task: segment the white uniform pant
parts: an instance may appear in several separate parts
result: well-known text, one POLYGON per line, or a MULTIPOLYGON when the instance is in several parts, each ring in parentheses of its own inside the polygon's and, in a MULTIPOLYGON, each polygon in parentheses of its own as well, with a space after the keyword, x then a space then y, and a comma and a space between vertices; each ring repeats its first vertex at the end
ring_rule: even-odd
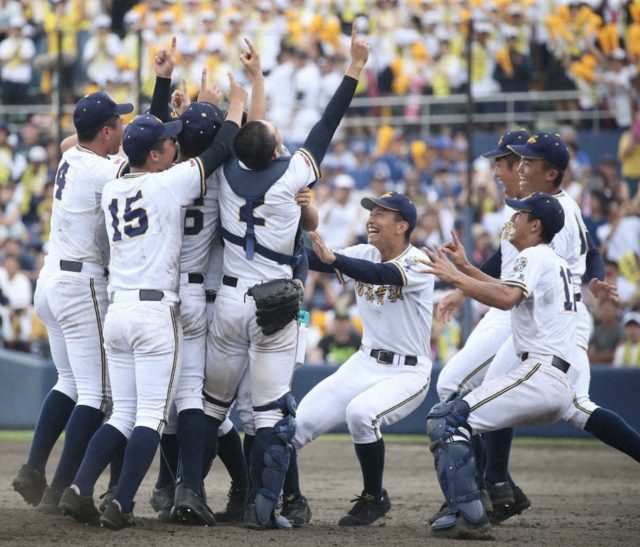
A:
POLYGON ((467 421, 475 435, 523 424, 545 424, 552 423, 560 419, 571 402, 573 390, 567 374, 551 365, 552 356, 533 354, 516 368, 502 376, 491 379, 487 378, 480 386, 463 398, 471 407, 467 421))
POLYGON ((162 432, 175 391, 179 370, 182 330, 178 315, 178 306, 164 301, 119 301, 117 292, 115 302, 110 304, 105 320, 105 342, 113 395, 113 412, 108 422, 128 438, 134 427, 143 426, 162 432))
POLYGON ((504 342, 511 334, 511 312, 507 311, 491 308, 475 327, 462 349, 452 357, 442 369, 439 375, 436 387, 438 395, 441 401, 446 400, 452 393, 468 389, 475 389, 481 384, 492 360, 504 342))
POLYGON ((39 277, 34 297, 34 302, 36 311, 47 327, 52 356, 59 377, 53 388, 80 404, 107 412, 110 399, 106 357, 103 345, 103 323, 108 304, 106 288, 107 284, 103 267, 96 265, 83 264, 83 272, 74 272, 62 271, 53 267, 55 261, 51 261, 51 265, 43 269, 39 277))
MULTIPOLYGON (((254 300, 245 294, 251 285, 239 280, 237 287, 222 286, 218 292, 214 307, 214 317, 208 334, 206 368, 204 387, 205 397, 205 413, 222 421, 226 418, 231 403, 234 399, 247 366, 250 371, 250 388, 253 407, 263 406, 276 401, 289 391, 294 366, 297 335, 297 323, 293 321, 273 335, 265 336, 256 322, 254 300)), ((272 427, 282 419, 282 411, 275 409, 255 413, 255 429, 272 427)))
POLYGON ((429 386, 432 363, 427 357, 419 357, 416 366, 400 364, 381 364, 373 357, 360 350, 354 354, 333 374, 318 384, 303 398, 298 407, 296 418, 297 427, 293 443, 298 450, 322 434, 333 430, 346 422, 354 443, 363 444, 375 442, 381 438, 380 427, 395 423, 412 413, 425 399, 429 386))

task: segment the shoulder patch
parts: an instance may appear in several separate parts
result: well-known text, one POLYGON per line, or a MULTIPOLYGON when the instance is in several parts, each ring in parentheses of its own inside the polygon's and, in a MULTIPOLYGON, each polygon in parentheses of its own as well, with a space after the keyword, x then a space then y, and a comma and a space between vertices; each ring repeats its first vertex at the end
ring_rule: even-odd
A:
POLYGON ((526 257, 518 257, 515 262, 514 264, 514 268, 513 268, 515 272, 522 272, 525 268, 527 266, 528 260, 526 257))

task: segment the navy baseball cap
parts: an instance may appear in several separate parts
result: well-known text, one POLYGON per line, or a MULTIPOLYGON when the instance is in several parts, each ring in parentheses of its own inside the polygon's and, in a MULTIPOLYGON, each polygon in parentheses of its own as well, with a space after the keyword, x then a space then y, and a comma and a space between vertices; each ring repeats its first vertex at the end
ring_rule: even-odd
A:
POLYGON ((126 155, 132 158, 137 158, 144 154, 148 153, 157 142, 162 139, 178 135, 183 127, 182 121, 176 120, 164 123, 158 118, 150 114, 146 114, 137 117, 131 122, 126 127, 123 138, 123 149, 126 155))
POLYGON ((542 222, 546 229, 554 235, 558 233, 563 228, 565 219, 564 211, 559 200, 544 192, 535 192, 523 200, 505 198, 505 203, 514 209, 531 213, 542 222))
POLYGON ((569 163, 569 153, 567 147, 558 134, 549 133, 533 134, 524 145, 509 145, 508 148, 523 158, 534 159, 544 159, 561 171, 565 171, 569 163))
POLYGON ((133 111, 133 105, 129 103, 119 104, 115 103, 105 92, 100 91, 85 96, 77 102, 73 114, 73 120, 75 128, 79 132, 89 131, 100 128, 109 121, 112 117, 130 113, 133 111))
POLYGON ((197 156, 209 146, 224 121, 224 116, 221 110, 216 106, 212 104, 204 102, 196 102, 191 104, 183 114, 179 118, 183 124, 183 129, 178 138, 181 149, 186 156, 193 157, 197 156))
POLYGON ((497 147, 481 155, 484 157, 491 159, 505 156, 514 153, 509 147, 511 145, 520 145, 526 143, 530 136, 531 136, 529 132, 523 129, 513 130, 505 132, 499 139, 497 147))
POLYGON ((416 224, 417 218, 417 213, 415 205, 409 199, 406 195, 393 192, 388 192, 376 198, 370 197, 366 197, 361 200, 361 204, 366 210, 371 210, 376 206, 386 209, 399 212, 403 219, 408 222, 409 226, 408 232, 411 233, 416 224))

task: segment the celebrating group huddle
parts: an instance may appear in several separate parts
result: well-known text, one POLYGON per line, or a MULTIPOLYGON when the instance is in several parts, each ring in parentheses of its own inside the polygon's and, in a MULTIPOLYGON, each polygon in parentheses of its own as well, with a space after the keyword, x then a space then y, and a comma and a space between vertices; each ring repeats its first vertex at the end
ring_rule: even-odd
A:
POLYGON ((310 441, 346 422, 363 474, 363 492, 339 522, 342 526, 369 525, 389 511, 392 503, 382 483, 385 451, 381 429, 406 417, 423 403, 431 377, 430 347, 434 275, 457 287, 438 304, 438 319, 447 320, 466 295, 492 307, 460 353, 443 369, 437 389, 441 400, 427 415, 426 427, 445 504, 429 521, 432 536, 484 538, 490 526, 529 508, 530 501, 507 473, 511 429, 516 424, 566 419, 640 461, 640 436, 619 417, 589 400, 589 364, 585 354, 591 319, 580 299, 580 280, 586 270, 595 297, 616 299, 615 289, 602 281, 603 261, 593 246, 576 205, 560 187, 568 162, 567 148, 557 135, 509 131, 486 156, 494 160, 495 174, 506 186, 505 224, 499 252, 480 270, 470 266, 456 234, 446 247, 420 250, 409 243, 417 209, 405 195, 389 192, 360 202, 369 212, 366 243, 338 251, 328 249, 315 230, 319 219, 309 197, 322 161, 353 96, 370 48, 353 30, 347 73, 300 149, 289 153, 276 126, 265 121, 264 83, 258 54, 249 39, 241 59, 252 85, 251 103, 243 120, 248 95, 231 74, 226 115, 217 108, 220 92, 203 77, 197 103, 178 90, 169 98, 176 43, 155 56, 156 84, 150 110, 124 127, 121 117, 134 107, 116 104, 102 91, 80 99, 72 116, 78 135, 65 140, 56 179, 49 252, 35 292, 35 308, 47 326, 58 379, 44 403, 28 458, 12 484, 25 500, 45 512, 68 514, 82 522, 118 530, 134 525, 134 497, 160 446, 162 464, 150 502, 161 520, 212 526, 217 520, 239 522, 252 529, 291 528, 309 523, 311 511, 298 479, 297 452, 310 441), (342 283, 353 279, 364 331, 360 350, 297 404, 289 392, 299 343, 298 315, 308 269, 336 274, 342 283), (207 504, 203 482, 216 455, 221 458, 233 476, 227 511, 215 514, 207 504), (51 449, 66 427, 65 445, 52 482, 48 485, 44 472, 51 449), (110 464, 111 480, 99 508, 94 502, 95 481, 110 464), (228 417, 235 403, 242 423, 244 444, 228 417), (313 247, 307 247, 301 234, 308 232, 313 247), (478 458, 486 442, 489 460, 478 458))

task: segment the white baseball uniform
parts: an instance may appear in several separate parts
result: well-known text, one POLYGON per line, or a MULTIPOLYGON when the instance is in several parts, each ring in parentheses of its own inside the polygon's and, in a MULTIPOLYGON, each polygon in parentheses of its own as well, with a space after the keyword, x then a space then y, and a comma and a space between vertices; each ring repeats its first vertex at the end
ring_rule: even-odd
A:
POLYGON ((470 405, 470 413, 467 421, 475 434, 492 431, 525 423, 549 423, 560 419, 571 402, 573 392, 570 378, 578 373, 569 363, 573 359, 577 321, 573 285, 567 262, 558 256, 549 245, 540 244, 523 250, 515 260, 511 273, 503 279, 503 283, 521 288, 524 292, 524 299, 511 310, 514 349, 520 360, 520 364, 503 375, 485 379, 484 383, 463 398, 470 405))
MULTIPOLYGON (((561 191, 553 196, 561 202, 565 215, 565 223, 563 228, 554 238, 550 245, 557 255, 566 260, 572 279, 575 292, 574 301, 577 314, 575 337, 571 339, 574 344, 574 353, 568 360, 575 370, 571 376, 573 387, 573 405, 567 408, 563 419, 582 429, 597 405, 590 400, 589 392, 590 376, 590 367, 587 355, 588 342, 592 326, 592 320, 586 307, 581 301, 581 277, 585 274, 587 248, 586 229, 578 205, 566 192, 561 191)), ((494 358, 486 373, 485 379, 495 378, 504 374, 520 363, 513 348, 514 341, 507 339, 494 358)))
POLYGON ((128 438, 135 426, 146 426, 161 433, 174 392, 179 371, 182 330, 179 315, 180 256, 184 222, 184 208, 191 206, 195 200, 205 195, 206 183, 200 159, 191 159, 158 173, 132 173, 105 186, 102 201, 111 248, 109 293, 110 303, 105 320, 105 344, 112 383, 114 408, 109 423, 128 438))
MULTIPOLYGON (((363 444, 375 442, 381 438, 380 427, 395 423, 407 416, 419 406, 426 396, 430 380, 431 367, 430 350, 433 290, 434 282, 433 276, 421 274, 417 259, 427 256, 410 244, 402 254, 390 261, 399 269, 405 282, 402 286, 374 285, 355 281, 356 301, 363 325, 362 346, 337 371, 314 387, 302 400, 298 408, 296 418, 297 427, 293 443, 298 449, 310 442, 320 435, 346 423, 355 443, 363 444)), ((366 244, 353 246, 339 252, 344 255, 380 263, 380 253, 374 246, 366 244)))
MULTIPOLYGON (((207 362, 205 378, 205 412, 221 421, 225 419, 248 363, 250 372, 251 395, 254 407, 267 405, 276 401, 289 391, 295 359, 297 324, 294 320, 273 335, 265 336, 256 322, 254 300, 246 295, 248 289, 258 283, 280 278, 292 278, 292 266, 279 264, 256 253, 252 261, 246 260, 244 248, 226 240, 223 264, 223 283, 218 292, 214 307, 214 316, 207 342, 207 362)), ((298 190, 314 182, 319 174, 315 162, 306 151, 300 149, 292 155, 285 173, 265 192, 263 203, 254 208, 257 243, 276 252, 292 255, 295 248, 301 208, 295 203, 295 195, 298 190)), ((234 193, 221 170, 216 173, 220 178, 220 210, 222 227, 233 234, 243 238, 246 226, 241 218, 245 199, 234 193)), ((272 427, 283 418, 279 410, 256 412, 254 421, 256 429, 272 427)))
MULTIPOLYGON (((491 308, 478 323, 466 341, 464 347, 450 359, 440 372, 436 387, 440 400, 446 400, 452 393, 478 387, 482 382, 489 365, 505 340, 511 335, 511 315, 509 311, 491 308)), ((516 211, 505 204, 504 209, 504 223, 501 233, 500 249, 501 253, 501 278, 504 279, 511 271, 518 252, 509 240, 513 227, 511 220, 516 211)))
POLYGON ((107 307, 107 267, 109 260, 109 249, 100 202, 104 185, 118 176, 127 164, 122 157, 103 157, 78 144, 64 153, 57 170, 52 211, 49 252, 39 276, 34 298, 35 309, 47 327, 52 355, 58 374, 58 379, 53 389, 63 393, 78 403, 105 411, 109 401, 107 365, 103 344, 103 322, 107 307))

